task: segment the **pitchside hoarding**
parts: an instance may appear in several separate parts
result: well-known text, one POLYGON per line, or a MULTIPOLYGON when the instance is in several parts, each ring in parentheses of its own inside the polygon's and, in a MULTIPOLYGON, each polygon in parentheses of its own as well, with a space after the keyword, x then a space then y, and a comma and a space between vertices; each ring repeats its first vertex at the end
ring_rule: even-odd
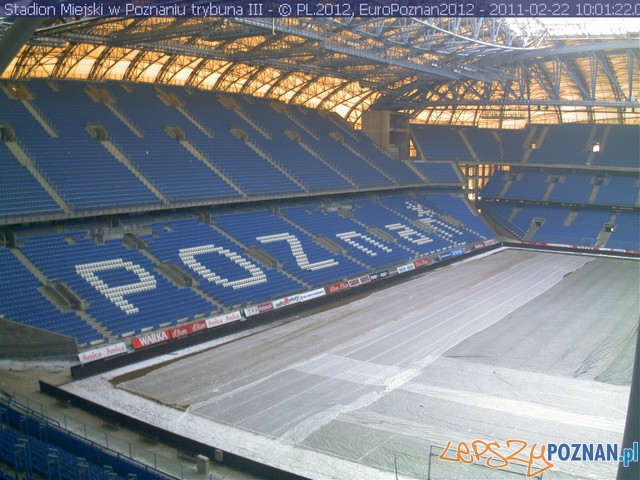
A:
POLYGON ((273 304, 274 309, 278 309, 283 308, 287 306, 295 304, 300 302, 299 295, 292 295, 294 296, 290 296, 279 299, 272 302, 273 304))
POLYGON ((235 311, 230 313, 206 319, 205 321, 208 328, 212 328, 221 325, 241 320, 242 317, 239 311, 235 311))
POLYGON ((244 309, 244 313, 247 318, 274 310, 286 307, 295 304, 304 302, 327 295, 324 288, 320 288, 311 291, 285 297, 273 301, 250 307, 244 309))
POLYGON ((299 299, 300 302, 304 302, 307 301, 327 295, 324 288, 319 288, 321 289, 317 289, 307 292, 298 295, 299 299))
POLYGON ((166 342, 170 340, 179 338, 193 334, 210 328, 240 320, 242 317, 239 311, 235 311, 229 313, 182 325, 143 335, 133 338, 131 345, 135 350, 166 342))
POLYGON ((342 292, 349 289, 350 288, 349 283, 348 281, 342 281, 325 287, 326 292, 328 295, 335 294, 342 292))
POLYGON ((127 352, 127 348, 124 342, 120 342, 115 344, 109 345, 99 348, 88 351, 83 352, 78 354, 78 358, 82 364, 106 358, 121 354, 127 352))
POLYGON ((193 334, 199 331, 206 330, 207 326, 206 322, 203 320, 196 322, 192 323, 183 325, 169 329, 170 338, 174 339, 193 334))
POLYGON ((417 268, 423 267, 429 264, 430 262, 428 258, 424 258, 414 261, 414 267, 417 268))
POLYGON ((133 339, 132 340, 132 347, 136 350, 147 347, 166 342, 171 339, 170 329, 169 331, 168 329, 139 336, 133 339))
POLYGON ((401 274, 402 273, 406 273, 406 272, 414 270, 416 268, 414 264, 412 263, 410 264, 408 264, 397 267, 397 273, 401 274))
POLYGON ((244 311, 245 317, 249 318, 249 317, 268 312, 274 310, 273 302, 268 302, 256 306, 245 308, 244 311))

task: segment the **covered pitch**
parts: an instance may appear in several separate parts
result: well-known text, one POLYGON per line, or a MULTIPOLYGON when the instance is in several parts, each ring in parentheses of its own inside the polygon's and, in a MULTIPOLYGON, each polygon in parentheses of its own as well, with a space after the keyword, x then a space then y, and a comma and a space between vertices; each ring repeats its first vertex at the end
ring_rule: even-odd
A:
MULTIPOLYGON (((503 250, 413 278, 342 306, 213 347, 162 357, 150 362, 67 385, 62 388, 103 405, 127 411, 144 421, 219 448, 311 478, 325 479, 380 478, 506 478, 525 473, 523 466, 510 465, 509 472, 437 459, 446 443, 521 440, 530 444, 565 443, 621 444, 623 434, 639 312, 640 275, 637 261, 542 252, 503 250)), ((614 478, 618 466, 616 462, 556 462, 543 478, 614 478)))

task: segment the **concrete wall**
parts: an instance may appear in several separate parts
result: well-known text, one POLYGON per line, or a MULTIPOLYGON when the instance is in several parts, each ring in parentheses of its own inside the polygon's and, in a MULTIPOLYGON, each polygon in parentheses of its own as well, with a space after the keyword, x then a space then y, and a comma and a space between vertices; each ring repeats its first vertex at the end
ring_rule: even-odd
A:
POLYGON ((377 144, 379 148, 386 152, 394 159, 405 160, 409 158, 409 116, 405 114, 391 111, 385 111, 369 110, 362 113, 362 131, 377 144))
POLYGON ((67 336, 50 332, 20 324, 1 318, 0 319, 0 358, 4 359, 13 358, 31 358, 70 357, 77 358, 77 345, 75 339, 67 336))

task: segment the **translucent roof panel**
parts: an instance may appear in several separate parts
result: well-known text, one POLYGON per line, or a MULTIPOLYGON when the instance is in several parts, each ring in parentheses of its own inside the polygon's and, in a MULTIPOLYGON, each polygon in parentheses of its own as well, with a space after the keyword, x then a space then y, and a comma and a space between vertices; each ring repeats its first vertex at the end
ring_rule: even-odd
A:
MULTIPOLYGON (((640 19, 526 19, 449 17, 427 18, 247 18, 146 18, 52 19, 41 25, 13 59, 4 66, 3 78, 25 79, 30 77, 83 78, 94 82, 108 79, 181 85, 205 89, 245 93, 334 111, 357 125, 365 109, 384 109, 407 112, 417 121, 499 126, 518 125, 540 115, 549 122, 586 121, 640 123, 640 33, 640 19)), ((0 43, 11 28, 10 20, 0 20, 0 43)))

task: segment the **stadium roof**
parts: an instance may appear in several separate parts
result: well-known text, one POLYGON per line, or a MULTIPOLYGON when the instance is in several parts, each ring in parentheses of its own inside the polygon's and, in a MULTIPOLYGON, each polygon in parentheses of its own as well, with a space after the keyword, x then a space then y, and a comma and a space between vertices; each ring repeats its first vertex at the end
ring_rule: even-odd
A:
POLYGON ((52 19, 33 23, 35 19, 0 20, 0 51, 15 51, 4 64, 3 78, 25 79, 30 77, 73 78, 99 82, 108 79, 183 85, 218 91, 247 93, 334 111, 356 125, 366 109, 387 109, 408 112, 416 122, 466 124, 493 127, 520 127, 530 123, 587 122, 640 123, 640 20, 617 21, 614 29, 602 29, 603 21, 596 20, 590 26, 573 20, 545 22, 536 19, 474 18, 467 17, 391 18, 268 18, 262 17, 222 18, 124 18, 52 19), (25 37, 20 41, 11 37, 18 26, 25 37), (32 22, 30 30, 17 22, 32 22))

